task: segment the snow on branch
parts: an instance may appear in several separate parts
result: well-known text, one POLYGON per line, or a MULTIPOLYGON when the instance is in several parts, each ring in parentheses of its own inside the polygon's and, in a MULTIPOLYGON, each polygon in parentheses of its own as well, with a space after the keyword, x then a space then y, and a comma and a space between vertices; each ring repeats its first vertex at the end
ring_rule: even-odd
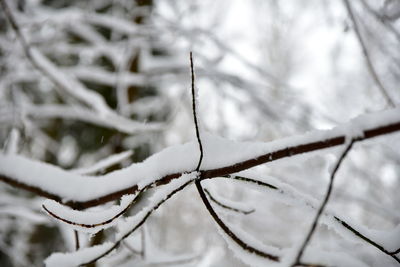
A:
MULTIPOLYGON (((40 162, 22 156, 0 154, 0 180, 11 185, 27 190, 75 208, 80 209, 96 206, 119 198, 126 194, 133 194, 145 186, 150 185, 155 186, 165 184, 179 177, 182 173, 194 170, 198 162, 199 154, 197 142, 190 142, 185 144, 169 147, 139 163, 135 163, 128 167, 105 175, 93 177, 81 176, 46 163, 40 162)), ((207 134, 202 135, 205 156, 201 165, 201 179, 205 179, 227 175, 251 168, 258 165, 288 157, 338 146, 344 144, 347 136, 353 136, 355 132, 359 136, 352 139, 360 141, 400 131, 400 107, 384 111, 361 116, 331 130, 323 131, 313 131, 306 134, 282 139, 266 143, 260 142, 236 142, 207 134)))

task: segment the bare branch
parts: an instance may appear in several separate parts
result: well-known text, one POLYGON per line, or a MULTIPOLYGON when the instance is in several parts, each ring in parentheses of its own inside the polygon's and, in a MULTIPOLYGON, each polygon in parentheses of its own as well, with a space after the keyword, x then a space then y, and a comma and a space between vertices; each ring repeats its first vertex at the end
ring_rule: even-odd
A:
POLYGON ((203 188, 205 192, 212 201, 219 206, 225 209, 227 209, 235 212, 242 213, 246 215, 251 214, 251 213, 255 212, 255 209, 248 210, 244 210, 230 206, 225 203, 223 203, 215 198, 206 188, 203 188))

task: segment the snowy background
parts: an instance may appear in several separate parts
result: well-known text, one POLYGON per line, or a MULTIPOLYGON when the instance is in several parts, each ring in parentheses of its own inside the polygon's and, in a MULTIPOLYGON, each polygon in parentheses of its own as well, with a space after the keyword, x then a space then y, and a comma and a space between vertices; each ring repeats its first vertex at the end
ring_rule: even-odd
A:
MULTIPOLYGON (((400 100, 400 2, 395 0, 378 1, 368 0, 350 1, 353 18, 349 14, 344 1, 213 0, 113 0, 68 1, 64 0, 0 0, 0 181, 7 181, 0 184, 0 266, 44 266, 72 266, 86 262, 111 246, 133 227, 157 203, 178 187, 196 178, 194 174, 187 174, 168 184, 82 211, 72 210, 58 203, 84 202, 135 185, 140 190, 165 175, 193 171, 199 156, 192 113, 189 51, 193 51, 198 97, 198 117, 205 148, 202 170, 214 169, 290 146, 343 134, 349 137, 358 136, 363 130, 400 121, 400 110, 394 107, 400 100), (5 180, 10 179, 61 197, 56 201, 48 200, 5 180), (77 224, 73 225, 52 218, 42 209, 42 204, 56 214, 77 224), (101 222, 123 212, 126 219, 119 218, 104 226, 101 222), (78 230, 81 250, 74 254, 76 243, 73 230, 78 230), (18 27, 10 25, 10 13, 18 27), (88 230, 83 224, 99 224, 88 230)), ((305 261, 327 266, 398 266, 400 255, 388 255, 400 248, 400 195, 400 134, 392 133, 355 144, 338 171, 331 199, 304 256, 305 261), (345 221, 379 245, 386 253, 358 237, 335 220, 335 216, 345 221)), ((277 186, 276 190, 233 179, 211 179, 201 182, 221 219, 239 236, 255 247, 281 256, 280 266, 288 266, 309 228, 326 191, 332 170, 344 146, 340 146, 270 162, 244 171, 237 175, 277 186), (236 211, 220 207, 217 202, 233 207, 236 211)), ((274 266, 278 263, 245 252, 220 230, 202 202, 194 184, 190 184, 163 204, 112 253, 92 266, 274 266)))

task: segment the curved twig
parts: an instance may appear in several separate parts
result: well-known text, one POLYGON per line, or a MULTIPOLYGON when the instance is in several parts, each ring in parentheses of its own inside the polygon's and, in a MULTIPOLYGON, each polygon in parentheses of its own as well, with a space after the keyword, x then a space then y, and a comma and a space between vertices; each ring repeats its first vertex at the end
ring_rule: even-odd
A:
POLYGON ((116 219, 123 215, 136 201, 140 195, 140 193, 144 192, 147 188, 148 187, 144 187, 126 207, 116 214, 110 218, 101 222, 93 224, 85 224, 76 222, 66 219, 59 215, 51 211, 43 204, 42 203, 42 208, 50 215, 56 219, 68 224, 85 228, 93 228, 106 225, 112 222, 116 219))
POLYGON ((250 214, 256 211, 255 210, 255 209, 248 210, 244 210, 233 207, 223 203, 218 200, 205 188, 203 188, 205 192, 212 201, 219 206, 225 209, 227 209, 235 212, 242 213, 246 215, 250 214))
POLYGON ((190 59, 191 79, 191 83, 192 103, 192 109, 195 126, 196 133, 196 137, 198 142, 200 153, 199 160, 195 171, 199 171, 202 162, 203 156, 203 149, 201 139, 200 137, 199 126, 196 112, 197 108, 196 102, 195 83, 194 65, 192 53, 190 50, 190 59))
POLYGON ((242 240, 230 230, 230 229, 220 218, 212 207, 206 196, 204 191, 201 185, 201 180, 196 180, 195 182, 197 190, 205 206, 210 214, 214 220, 225 233, 237 244, 244 250, 250 253, 253 253, 264 258, 266 258, 272 261, 279 262, 280 258, 276 255, 271 254, 257 249, 251 246, 242 240))

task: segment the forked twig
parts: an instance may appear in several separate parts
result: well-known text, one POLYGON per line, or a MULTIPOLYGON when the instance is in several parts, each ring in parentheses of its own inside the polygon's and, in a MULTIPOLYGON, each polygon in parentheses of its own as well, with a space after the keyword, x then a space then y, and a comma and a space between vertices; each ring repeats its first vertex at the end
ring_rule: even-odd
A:
POLYGON ((310 240, 314 233, 318 223, 319 219, 322 214, 325 207, 328 202, 330 196, 332 191, 335 175, 342 163, 344 159, 348 153, 351 149, 355 141, 352 139, 348 145, 346 147, 339 158, 331 174, 327 192, 320 207, 317 212, 310 229, 307 234, 305 239, 300 248, 297 254, 294 262, 291 266, 293 267, 299 264, 301 258, 310 240))
MULTIPOLYGON (((231 231, 228 226, 224 224, 210 204, 201 185, 201 180, 202 174, 200 171, 198 175, 200 179, 196 179, 195 184, 198 192, 205 206, 212 217, 226 234, 236 243, 242 248, 247 251, 269 259, 275 261, 279 261, 279 257, 259 250, 247 244, 231 231)), ((192 109, 196 131, 196 135, 199 146, 200 152, 200 157, 196 169, 198 172, 203 156, 202 143, 200 137, 199 129, 196 111, 196 98, 195 89, 194 66, 193 61, 192 52, 190 52, 190 63, 192 79, 191 89, 192 95, 192 109)))

